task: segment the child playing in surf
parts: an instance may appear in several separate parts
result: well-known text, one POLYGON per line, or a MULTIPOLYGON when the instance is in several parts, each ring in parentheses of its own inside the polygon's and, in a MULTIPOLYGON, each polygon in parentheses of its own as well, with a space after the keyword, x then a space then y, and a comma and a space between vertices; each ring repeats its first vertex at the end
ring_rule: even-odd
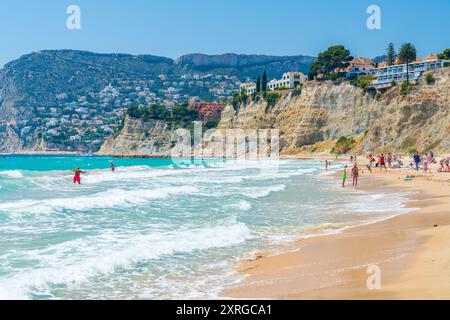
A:
POLYGON ((71 170, 74 172, 73 182, 74 184, 76 183, 81 184, 81 175, 82 173, 86 173, 86 171, 83 171, 79 168, 71 170))
POLYGON ((344 168, 342 176, 342 187, 345 187, 345 184, 347 176, 347 165, 345 165, 344 168))

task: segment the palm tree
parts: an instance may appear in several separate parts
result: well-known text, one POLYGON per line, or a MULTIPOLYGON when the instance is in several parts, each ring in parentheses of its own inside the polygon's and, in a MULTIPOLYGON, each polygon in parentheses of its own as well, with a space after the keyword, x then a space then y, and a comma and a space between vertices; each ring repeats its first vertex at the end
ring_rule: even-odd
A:
POLYGON ((402 63, 406 63, 407 69, 407 83, 409 86, 409 63, 413 62, 415 61, 417 56, 416 52, 416 48, 410 43, 407 43, 403 44, 398 54, 399 61, 402 63))

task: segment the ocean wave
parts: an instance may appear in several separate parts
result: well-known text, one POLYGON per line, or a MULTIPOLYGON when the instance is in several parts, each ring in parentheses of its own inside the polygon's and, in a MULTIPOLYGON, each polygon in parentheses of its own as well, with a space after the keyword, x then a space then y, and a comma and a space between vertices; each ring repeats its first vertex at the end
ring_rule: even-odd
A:
POLYGON ((410 193, 387 193, 367 194, 360 190, 358 197, 354 201, 345 204, 345 208, 351 212, 370 213, 390 213, 388 212, 397 213, 403 213, 408 212, 414 210, 406 207, 407 197, 410 193))
POLYGON ((12 276, 0 278, 0 299, 29 299, 35 294, 41 294, 52 295, 52 285, 64 285, 70 287, 84 282, 97 275, 113 273, 118 268, 124 269, 131 268, 136 264, 176 253, 187 253, 199 250, 206 250, 212 248, 220 248, 238 245, 252 238, 250 231, 245 224, 239 223, 234 220, 223 225, 217 225, 213 227, 143 235, 126 236, 107 233, 100 236, 65 242, 42 250, 28 252, 29 258, 38 260, 41 267, 30 270, 17 270, 12 276))
POLYGON ((6 171, 0 171, 0 176, 4 176, 15 179, 23 178, 23 174, 22 173, 20 170, 8 170, 6 171))
POLYGON ((266 197, 272 193, 273 192, 278 192, 284 190, 286 187, 286 185, 280 184, 276 185, 273 185, 265 187, 258 187, 244 188, 239 192, 240 194, 253 199, 266 197))
POLYGON ((130 206, 145 203, 151 200, 166 198, 172 195, 193 193, 197 191, 197 187, 187 186, 181 186, 179 187, 173 187, 150 189, 141 189, 133 190, 113 189, 88 196, 69 198, 61 198, 41 200, 23 200, 15 202, 3 203, 0 204, 0 211, 9 212, 42 213, 65 210, 82 211, 92 209, 99 209, 126 206, 130 206))

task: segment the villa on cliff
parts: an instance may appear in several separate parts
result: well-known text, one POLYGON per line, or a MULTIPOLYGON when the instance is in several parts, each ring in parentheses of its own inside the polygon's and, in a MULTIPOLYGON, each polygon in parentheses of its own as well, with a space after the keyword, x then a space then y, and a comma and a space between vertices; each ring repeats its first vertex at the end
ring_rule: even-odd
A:
POLYGON ((349 65, 346 69, 346 77, 349 78, 355 78, 362 75, 368 75, 372 73, 375 68, 373 64, 373 60, 372 59, 359 57, 360 58, 354 58, 351 62, 350 60, 349 65))
MULTIPOLYGON (((301 72, 288 72, 283 74, 281 79, 273 79, 267 83, 267 89, 273 91, 273 90, 285 88, 286 89, 293 89, 297 87, 307 81, 307 76, 301 72)), ((247 94, 251 94, 256 92, 256 83, 252 82, 248 82, 246 83, 241 83, 240 90, 245 92, 247 94)))

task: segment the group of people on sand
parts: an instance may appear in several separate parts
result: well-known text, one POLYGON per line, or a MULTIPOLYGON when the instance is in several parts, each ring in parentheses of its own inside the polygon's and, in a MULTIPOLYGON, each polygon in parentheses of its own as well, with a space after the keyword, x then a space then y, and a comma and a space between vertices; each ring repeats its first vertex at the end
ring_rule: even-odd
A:
POLYGON ((450 168, 449 164, 450 160, 450 156, 446 157, 445 157, 440 160, 440 167, 438 168, 438 172, 450 172, 450 168))
MULTIPOLYGON (((366 167, 372 173, 374 168, 378 168, 382 171, 387 171, 388 169, 399 169, 404 168, 404 158, 400 155, 389 153, 386 155, 382 153, 376 156, 369 154, 367 158, 368 161, 366 167)), ((411 156, 411 160, 406 168, 418 171, 421 167, 425 175, 429 170, 429 164, 433 163, 437 163, 433 151, 428 151, 421 155, 416 151, 411 156)), ((358 184, 359 170, 356 160, 357 160, 356 156, 350 155, 352 185, 356 188, 358 184)), ((450 172, 450 156, 442 158, 439 162, 440 166, 437 170, 439 172, 450 172)), ((347 173, 348 165, 345 164, 342 175, 342 187, 344 187, 347 179, 347 173)), ((328 166, 328 162, 326 162, 326 169, 328 166)))
MULTIPOLYGON (((74 171, 73 183, 76 184, 76 183, 81 184, 81 174, 86 174, 87 172, 88 171, 84 171, 79 168, 75 168, 77 169, 72 169, 73 173, 74 171)), ((115 172, 116 167, 115 166, 113 162, 111 160, 110 164, 110 168, 111 172, 115 172)))
POLYGON ((408 169, 414 169, 417 171, 419 171, 421 164, 424 174, 426 174, 429 170, 429 164, 436 163, 438 163, 437 162, 432 151, 426 152, 425 154, 421 155, 416 151, 412 156, 412 161, 408 164, 408 169))
POLYGON ((403 162, 401 157, 391 153, 389 153, 386 155, 382 153, 382 154, 378 155, 376 160, 372 154, 371 154, 367 157, 368 161, 367 166, 366 166, 369 171, 373 173, 372 168, 379 168, 381 172, 383 168, 386 172, 388 168, 392 169, 393 168, 399 168, 403 166, 403 162))

